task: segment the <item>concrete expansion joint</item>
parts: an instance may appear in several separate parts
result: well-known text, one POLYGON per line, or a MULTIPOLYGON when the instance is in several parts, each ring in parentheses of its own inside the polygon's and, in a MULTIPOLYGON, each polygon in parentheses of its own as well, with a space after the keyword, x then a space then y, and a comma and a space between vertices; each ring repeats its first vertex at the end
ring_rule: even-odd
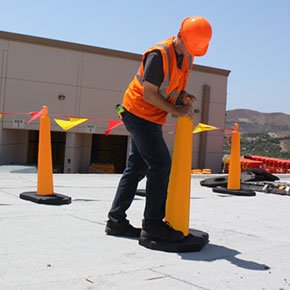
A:
POLYGON ((66 215, 76 219, 84 221, 95 224, 99 224, 100 225, 105 226, 106 222, 105 221, 103 222, 99 222, 92 220, 80 217, 70 214, 66 215))
POLYGON ((153 268, 143 268, 141 269, 134 270, 128 271, 121 271, 107 274, 94 276, 92 277, 90 277, 89 281, 90 283, 94 283, 94 280, 96 280, 100 277, 108 277, 123 274, 130 274, 143 271, 145 270, 153 272, 154 274, 158 274, 155 277, 144 279, 146 281, 156 280, 161 279, 168 278, 184 283, 188 285, 193 286, 199 289, 206 290, 211 290, 203 287, 177 278, 170 275, 164 274, 152 269, 153 268))
MULTIPOLYGON (((48 282, 47 281, 47 285, 49 285, 52 287, 49 289, 53 289, 53 285, 55 285, 59 283, 78 282, 81 280, 82 280, 86 281, 90 283, 95 283, 92 280, 87 277, 81 276, 82 277, 78 277, 71 279, 62 279, 52 280, 48 282)), ((35 286, 35 284, 28 283, 26 284, 22 284, 20 285, 24 288, 23 289, 29 288, 29 289, 35 286)), ((51 265, 47 265, 48 268, 52 267, 51 265)), ((89 287, 88 289, 90 289, 89 287)))
MULTIPOLYGON (((9 196, 15 197, 15 195, 4 190, 8 190, 11 188, 1 188, 0 192, 9 196)), ((15 187, 12 188, 15 189, 15 187)))
POLYGON ((91 276, 91 280, 96 279, 100 277, 108 277, 118 275, 135 273, 140 272, 145 270, 149 270, 145 268, 141 268, 141 269, 130 270, 126 271, 120 270, 122 271, 115 272, 104 274, 98 275, 94 275, 92 278, 91 276))
MULTIPOLYGON (((164 275, 164 277, 160 277, 159 279, 164 278, 170 278, 177 281, 184 283, 188 285, 193 286, 199 289, 206 290, 210 290, 210 289, 202 287, 202 286, 189 282, 185 280, 180 279, 171 275, 165 274, 161 272, 151 269, 153 268, 148 268, 148 270, 160 275, 164 275)), ((152 279, 145 279, 148 280, 154 280, 152 279)), ((157 276, 156 279, 158 279, 157 276)))

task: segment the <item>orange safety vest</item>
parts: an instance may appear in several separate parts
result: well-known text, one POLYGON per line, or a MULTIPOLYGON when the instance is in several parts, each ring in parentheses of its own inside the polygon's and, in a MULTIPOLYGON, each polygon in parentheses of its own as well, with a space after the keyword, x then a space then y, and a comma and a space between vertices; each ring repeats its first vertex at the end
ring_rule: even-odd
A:
POLYGON ((158 108, 143 100, 143 84, 144 68, 143 64, 146 54, 156 49, 160 50, 163 61, 163 66, 164 78, 159 88, 159 92, 169 103, 175 103, 180 93, 185 89, 189 71, 192 68, 193 56, 184 56, 183 62, 181 70, 177 67, 175 49, 174 51, 173 41, 175 37, 172 37, 159 43, 145 52, 143 56, 141 65, 137 73, 124 94, 123 105, 128 111, 137 116, 155 123, 163 125, 166 121, 166 117, 168 113, 158 108))

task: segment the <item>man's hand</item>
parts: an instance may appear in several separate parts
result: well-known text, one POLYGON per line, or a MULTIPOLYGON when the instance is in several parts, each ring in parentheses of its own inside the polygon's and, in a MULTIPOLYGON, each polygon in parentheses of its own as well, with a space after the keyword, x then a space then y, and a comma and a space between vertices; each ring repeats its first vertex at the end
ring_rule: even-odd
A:
POLYGON ((182 101, 184 105, 180 107, 176 107, 176 111, 174 115, 181 116, 186 116, 193 120, 194 116, 193 108, 192 105, 193 103, 196 99, 193 95, 189 94, 185 91, 182 91, 179 96, 180 100, 182 101))
POLYGON ((181 107, 176 107, 176 110, 175 111, 177 116, 184 116, 189 117, 192 121, 194 117, 192 105, 192 101, 187 101, 187 103, 181 107))
POLYGON ((180 107, 176 107, 175 104, 170 103, 167 101, 159 94, 158 87, 146 81, 144 81, 143 88, 143 99, 147 102, 160 109, 172 114, 174 116, 186 116, 193 120, 194 114, 192 106, 193 101, 197 99, 194 96, 189 94, 184 91, 179 95, 184 104, 184 105, 180 107))
POLYGON ((181 92, 179 96, 179 97, 183 102, 185 105, 187 102, 188 101, 192 101, 192 102, 196 101, 196 97, 194 95, 187 93, 185 90, 181 92))

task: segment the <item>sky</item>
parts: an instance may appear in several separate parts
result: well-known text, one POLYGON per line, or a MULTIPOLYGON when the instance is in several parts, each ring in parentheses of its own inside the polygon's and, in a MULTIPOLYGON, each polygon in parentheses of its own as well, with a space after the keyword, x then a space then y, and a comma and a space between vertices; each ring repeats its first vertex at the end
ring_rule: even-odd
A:
POLYGON ((282 112, 290 115, 290 0, 180 0, 176 1, 170 0, 109 0, 105 1, 93 0, 49 0, 45 1, 37 0, 0 0, 0 30, 5 31, 83 44, 141 54, 147 49, 159 42, 177 34, 183 19, 190 16, 203 16, 212 24, 213 34, 209 49, 205 56, 195 58, 195 64, 230 70, 227 93, 227 110, 244 108, 268 113, 273 112, 282 112))

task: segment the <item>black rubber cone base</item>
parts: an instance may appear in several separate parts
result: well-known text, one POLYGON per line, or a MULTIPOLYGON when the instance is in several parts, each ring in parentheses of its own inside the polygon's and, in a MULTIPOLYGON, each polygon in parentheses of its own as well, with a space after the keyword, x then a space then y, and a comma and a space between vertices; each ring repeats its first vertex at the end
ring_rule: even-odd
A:
POLYGON ((146 189, 137 189, 135 194, 139 196, 146 196, 146 189))
POLYGON ((183 252, 196 252, 201 250, 203 246, 207 244, 209 239, 209 237, 207 233, 197 230, 195 230, 191 229, 189 235, 185 237, 182 241, 176 242, 172 242, 157 240, 152 240, 139 238, 139 244, 147 248, 154 250, 156 250, 168 252, 174 252, 178 253, 183 252))
POLYGON ((222 187, 216 187, 212 189, 213 191, 213 192, 226 194, 240 196, 256 196, 256 192, 250 189, 238 189, 240 190, 229 189, 222 187))
POLYGON ((54 193, 53 195, 38 195, 37 192, 24 192, 20 194, 20 198, 26 200, 41 204, 53 205, 57 205, 70 204, 71 202, 71 197, 66 196, 61 194, 54 193))

